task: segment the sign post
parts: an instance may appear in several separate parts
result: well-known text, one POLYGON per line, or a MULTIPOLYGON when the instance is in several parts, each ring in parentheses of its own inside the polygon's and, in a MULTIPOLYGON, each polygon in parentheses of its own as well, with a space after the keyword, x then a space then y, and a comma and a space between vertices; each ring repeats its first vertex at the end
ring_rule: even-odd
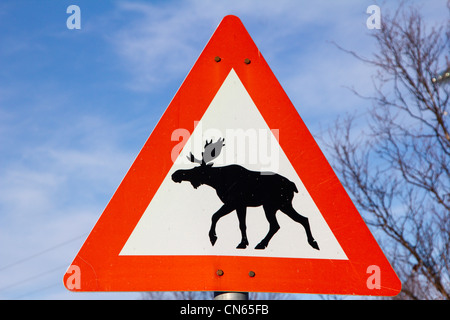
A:
POLYGON ((240 299, 248 298, 248 292, 272 292, 395 296, 401 290, 401 283, 312 136, 240 20, 234 16, 226 16, 216 30, 140 152, 69 268, 79 270, 79 286, 70 285, 71 273, 65 273, 64 283, 69 290, 78 291, 215 291, 215 299, 227 298, 240 299))
POLYGON ((214 292, 214 300, 248 300, 249 296, 249 293, 247 292, 214 292))

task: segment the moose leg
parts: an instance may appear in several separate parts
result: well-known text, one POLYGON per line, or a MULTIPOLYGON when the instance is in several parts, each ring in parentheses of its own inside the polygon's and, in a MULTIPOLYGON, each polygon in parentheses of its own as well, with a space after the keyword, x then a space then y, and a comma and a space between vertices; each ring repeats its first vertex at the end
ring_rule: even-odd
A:
POLYGON ((212 218, 212 222, 209 233, 210 243, 214 246, 215 243, 217 239, 216 232, 216 225, 219 219, 224 216, 228 214, 235 209, 234 208, 234 207, 224 204, 217 212, 213 214, 212 218))
POLYGON ((295 221, 301 224, 305 229, 309 245, 313 248, 319 250, 320 250, 318 245, 314 238, 313 237, 311 232, 309 223, 308 218, 305 217, 296 212, 291 203, 289 203, 289 204, 282 207, 281 210, 283 212, 295 221))
POLYGON ((239 226, 241 233, 241 241, 239 244, 236 248, 239 249, 244 249, 249 245, 246 233, 246 207, 240 207, 236 209, 236 210, 239 222, 239 226))
POLYGON ((276 219, 276 213, 278 209, 267 206, 263 206, 265 213, 267 219, 270 225, 269 230, 267 234, 263 240, 254 248, 257 249, 265 249, 268 245, 269 242, 273 236, 280 228, 280 227, 276 219))

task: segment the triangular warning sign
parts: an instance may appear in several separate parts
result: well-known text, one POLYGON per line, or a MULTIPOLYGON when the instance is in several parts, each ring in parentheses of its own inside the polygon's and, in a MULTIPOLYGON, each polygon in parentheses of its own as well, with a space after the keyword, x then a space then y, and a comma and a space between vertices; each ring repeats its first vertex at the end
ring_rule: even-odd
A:
POLYGON ((238 291, 376 295, 397 295, 401 288, 401 283, 297 112, 239 19, 228 15, 220 24, 160 120, 63 278, 65 286, 73 291, 238 291))

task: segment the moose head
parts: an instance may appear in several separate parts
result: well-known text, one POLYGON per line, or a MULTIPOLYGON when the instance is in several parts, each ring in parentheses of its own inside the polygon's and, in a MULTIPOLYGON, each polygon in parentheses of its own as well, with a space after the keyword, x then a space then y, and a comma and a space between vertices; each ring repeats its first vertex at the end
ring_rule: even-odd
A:
POLYGON ((191 152, 189 157, 187 156, 188 160, 194 163, 200 164, 200 166, 195 167, 191 169, 181 169, 176 171, 172 176, 172 181, 179 183, 183 181, 187 181, 191 182, 192 186, 196 189, 201 185, 207 183, 211 179, 210 174, 210 169, 213 164, 211 161, 218 157, 224 144, 224 138, 219 138, 216 142, 212 143, 212 138, 209 142, 206 141, 202 155, 202 159, 200 160, 196 158, 191 152))

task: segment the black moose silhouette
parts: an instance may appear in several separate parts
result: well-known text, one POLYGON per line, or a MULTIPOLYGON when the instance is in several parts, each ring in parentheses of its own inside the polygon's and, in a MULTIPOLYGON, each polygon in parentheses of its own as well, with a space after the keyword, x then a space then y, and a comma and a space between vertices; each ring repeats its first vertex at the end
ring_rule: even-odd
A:
POLYGON ((254 249, 265 249, 273 236, 280 228, 276 218, 276 212, 280 210, 294 220, 302 225, 305 229, 309 245, 319 251, 319 247, 312 235, 308 219, 296 212, 292 205, 293 194, 298 192, 295 184, 286 178, 276 173, 264 173, 252 171, 238 165, 229 165, 221 167, 213 167, 211 161, 219 155, 225 140, 220 138, 214 143, 206 141, 201 160, 196 159, 191 152, 188 158, 191 162, 200 164, 200 166, 185 170, 177 170, 172 176, 173 181, 179 183, 183 181, 189 181, 196 190, 203 183, 215 189, 223 205, 218 211, 213 214, 209 237, 213 247, 217 239, 216 232, 216 224, 220 218, 236 210, 239 221, 239 226, 242 238, 237 248, 242 250, 249 245, 246 233, 246 207, 257 207, 262 205, 267 219, 270 225, 269 231, 263 240, 254 249))

